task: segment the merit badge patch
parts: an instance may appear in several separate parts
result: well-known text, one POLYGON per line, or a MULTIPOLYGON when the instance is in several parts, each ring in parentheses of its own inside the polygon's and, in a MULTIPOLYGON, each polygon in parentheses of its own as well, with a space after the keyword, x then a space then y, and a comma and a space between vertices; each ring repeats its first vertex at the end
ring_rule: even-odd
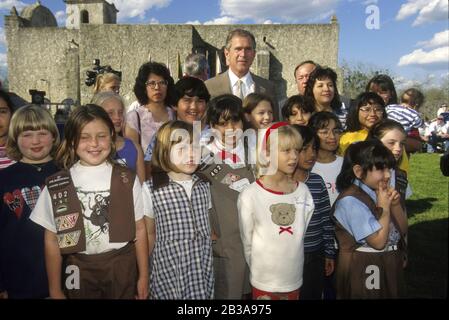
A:
POLYGON ((228 187, 240 193, 241 192, 248 186, 251 184, 247 178, 242 178, 244 179, 239 179, 239 180, 232 183, 232 184, 228 187))
POLYGON ((229 173, 225 175, 225 176, 221 181, 221 183, 228 185, 230 185, 237 181, 241 179, 242 178, 238 175, 231 173, 229 173))
POLYGON ((126 184, 129 182, 128 176, 126 172, 121 172, 120 175, 123 183, 126 184))
POLYGON ((79 213, 72 213, 74 214, 70 214, 58 217, 55 219, 56 227, 57 231, 64 231, 70 229, 71 229, 75 226, 77 221, 78 221, 79 213))
POLYGON ((80 237, 81 231, 75 231, 73 232, 66 233, 58 235, 57 234, 58 240, 59 247, 61 248, 61 249, 69 247, 76 246, 78 243, 80 237))

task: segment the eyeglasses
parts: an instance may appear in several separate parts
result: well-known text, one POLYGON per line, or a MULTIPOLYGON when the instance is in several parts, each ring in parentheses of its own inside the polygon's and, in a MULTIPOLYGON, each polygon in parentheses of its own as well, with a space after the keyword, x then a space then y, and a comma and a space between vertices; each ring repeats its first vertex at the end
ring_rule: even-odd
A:
POLYGON ((342 131, 344 130, 336 128, 332 130, 326 129, 321 129, 317 131, 318 135, 325 136, 330 136, 328 135, 332 132, 334 136, 340 135, 344 132, 342 131))
POLYGON ((372 113, 370 112, 374 111, 374 113, 379 113, 379 114, 384 112, 384 108, 383 108, 380 106, 369 107, 367 106, 363 106, 359 108, 359 112, 360 111, 364 113, 372 113))
POLYGON ((146 80, 145 85, 150 87, 151 89, 155 89, 157 85, 159 87, 165 86, 164 87, 168 85, 168 82, 165 80, 158 81, 150 80, 152 81, 147 81, 146 80))

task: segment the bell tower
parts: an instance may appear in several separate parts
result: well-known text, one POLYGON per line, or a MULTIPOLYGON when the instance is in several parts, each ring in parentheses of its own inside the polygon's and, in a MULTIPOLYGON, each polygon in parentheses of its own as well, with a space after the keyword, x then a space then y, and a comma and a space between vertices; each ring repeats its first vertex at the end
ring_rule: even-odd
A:
POLYGON ((66 4, 66 12, 67 16, 66 23, 66 27, 70 29, 79 29, 82 24, 116 24, 118 11, 113 3, 111 4, 104 0, 63 0, 66 4))

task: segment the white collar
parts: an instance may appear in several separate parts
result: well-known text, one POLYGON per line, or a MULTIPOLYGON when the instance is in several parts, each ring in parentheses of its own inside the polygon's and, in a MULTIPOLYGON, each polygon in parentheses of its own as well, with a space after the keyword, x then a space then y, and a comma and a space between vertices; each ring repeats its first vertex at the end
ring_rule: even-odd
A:
MULTIPOLYGON (((236 154, 242 163, 244 163, 245 155, 245 149, 244 144, 242 140, 238 140, 236 148, 229 150, 225 150, 227 151, 232 154, 236 154)), ((217 139, 215 139, 206 147, 215 155, 225 149, 225 147, 223 143, 217 139)), ((225 163, 229 163, 229 159, 225 159, 225 163)))
POLYGON ((241 80, 246 86, 246 87, 250 88, 250 87, 254 82, 250 73, 249 71, 247 74, 240 78, 236 75, 233 73, 231 69, 228 70, 228 71, 231 87, 231 88, 234 87, 234 86, 238 80, 241 80))
MULTIPOLYGON (((212 145, 214 150, 219 151, 225 150, 225 146, 222 142, 217 139, 214 139, 214 140, 211 145, 212 145)), ((237 143, 236 147, 230 150, 226 150, 229 151, 231 153, 235 153, 239 154, 240 152, 244 152, 244 146, 241 140, 240 139, 237 143)))

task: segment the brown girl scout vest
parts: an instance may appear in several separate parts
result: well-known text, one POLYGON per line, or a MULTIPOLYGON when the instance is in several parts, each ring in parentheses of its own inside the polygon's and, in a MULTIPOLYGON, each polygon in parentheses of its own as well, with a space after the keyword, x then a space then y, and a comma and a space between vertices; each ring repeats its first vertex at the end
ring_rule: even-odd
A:
MULTIPOLYGON (((210 222, 212 231, 219 237, 213 244, 214 270, 215 277, 214 294, 214 299, 241 299, 243 295, 251 292, 251 288, 249 280, 249 269, 244 258, 243 247, 240 236, 238 220, 237 200, 239 195, 239 192, 230 188, 230 182, 225 179, 231 175, 237 179, 248 179, 250 184, 255 180, 252 168, 248 163, 237 168, 233 168, 226 163, 218 164, 206 161, 198 168, 197 175, 211 183, 211 195, 214 206, 210 211, 210 222)), ((245 143, 245 162, 247 162, 248 156, 248 149, 245 143)), ((210 160, 215 156, 211 153, 206 158, 210 160)))
POLYGON ((382 208, 377 207, 369 195, 360 188, 352 184, 349 188, 340 193, 332 208, 331 215, 335 223, 335 234, 339 244, 339 253, 336 272, 336 285, 337 299, 386 298, 391 298, 403 296, 402 261, 402 254, 397 254, 392 256, 382 252, 375 254, 355 251, 360 246, 355 239, 338 221, 334 216, 335 210, 335 203, 339 200, 348 196, 352 196, 365 204, 376 218, 378 220, 382 213, 382 208), (370 264, 377 265, 381 264, 388 265, 388 279, 381 283, 381 290, 368 290, 365 286, 365 281, 364 276, 365 266, 370 264))
MULTIPOLYGON (((82 210, 70 173, 66 170, 62 170, 50 176, 46 180, 46 185, 50 194, 57 233, 58 243, 60 248, 61 254, 71 254, 81 252, 86 250, 86 240, 82 210)), ((107 211, 107 217, 109 224, 109 238, 111 243, 118 242, 128 242, 135 239, 135 226, 133 192, 133 187, 135 179, 135 174, 127 168, 119 165, 114 165, 112 172, 110 192, 110 201, 107 211)))

